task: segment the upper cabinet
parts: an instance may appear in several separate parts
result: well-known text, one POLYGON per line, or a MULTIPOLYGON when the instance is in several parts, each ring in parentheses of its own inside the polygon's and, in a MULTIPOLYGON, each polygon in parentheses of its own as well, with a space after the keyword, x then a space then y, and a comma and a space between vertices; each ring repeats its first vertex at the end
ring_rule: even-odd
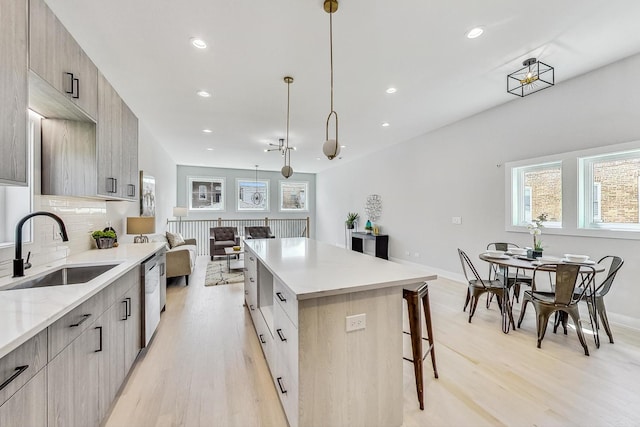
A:
POLYGON ((27 185, 27 109, 28 79, 27 74, 28 66, 27 43, 28 37, 27 22, 27 5, 25 0, 0 0, 0 60, 2 64, 0 68, 0 147, 0 183, 19 185, 27 185))
POLYGON ((30 80, 32 85, 31 104, 36 111, 46 117, 59 117, 73 119, 96 119, 98 110, 97 89, 98 72, 97 68, 43 0, 30 0, 29 17, 29 67, 33 73, 30 80), (74 106, 80 109, 80 112, 74 111, 74 106), (82 118, 82 113, 87 116, 82 118), (72 114, 78 114, 77 118, 72 114))

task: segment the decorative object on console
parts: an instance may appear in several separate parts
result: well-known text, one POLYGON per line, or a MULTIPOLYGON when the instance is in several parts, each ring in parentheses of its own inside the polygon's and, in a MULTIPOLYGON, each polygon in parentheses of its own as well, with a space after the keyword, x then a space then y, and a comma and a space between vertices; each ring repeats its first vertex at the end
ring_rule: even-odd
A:
POLYGON ((92 233, 92 237, 95 241, 98 249, 106 249, 111 248, 114 246, 116 239, 116 235, 115 231, 106 229, 104 230, 97 230, 92 233))
POLYGON ((365 231, 368 235, 369 234, 371 233, 373 228, 370 220, 367 220, 365 227, 365 231))
POLYGON ((182 233, 182 217, 187 217, 188 215, 188 209, 185 207, 174 207, 173 210, 173 216, 177 218, 178 218, 179 223, 178 228, 179 232, 182 233))
POLYGON ((324 8, 325 12, 329 13, 330 31, 330 80, 331 84, 330 89, 331 96, 330 97, 331 110, 327 118, 326 125, 326 137, 323 146, 323 153, 330 160, 331 160, 338 156, 341 148, 338 139, 338 117, 337 113, 334 109, 334 102, 333 91, 334 87, 333 64, 333 46, 332 23, 332 16, 338 9, 338 0, 324 0, 324 8), (329 139, 329 123, 332 116, 335 118, 335 139, 329 139))
POLYGON ((382 206, 381 198, 378 194, 373 194, 368 196, 365 206, 365 210, 367 217, 370 221, 375 222, 380 218, 381 214, 382 206))
POLYGON ((284 165, 281 170, 283 177, 287 179, 293 175, 293 170, 291 166, 290 159, 290 154, 291 150, 295 148, 289 146, 289 134, 290 112, 290 85, 295 80, 289 76, 285 76, 284 81, 287 85, 287 109, 286 132, 286 144, 284 148, 284 165))
POLYGON ((135 234, 139 235, 134 238, 134 243, 148 243, 149 241, 148 237, 143 234, 151 234, 155 233, 155 217, 144 217, 127 217, 127 234, 135 234))
POLYGON ((155 217, 155 211, 156 207, 155 200, 155 178, 152 176, 146 175, 140 170, 140 215, 146 217, 155 217))
POLYGON ((554 68, 537 60, 536 58, 529 58, 523 62, 523 67, 507 76, 507 80, 508 92, 517 96, 523 97, 547 88, 554 85, 554 68))
POLYGON ((359 215, 360 214, 356 213, 349 212, 346 221, 345 221, 347 229, 352 229, 356 228, 357 224, 357 220, 359 219, 359 215))

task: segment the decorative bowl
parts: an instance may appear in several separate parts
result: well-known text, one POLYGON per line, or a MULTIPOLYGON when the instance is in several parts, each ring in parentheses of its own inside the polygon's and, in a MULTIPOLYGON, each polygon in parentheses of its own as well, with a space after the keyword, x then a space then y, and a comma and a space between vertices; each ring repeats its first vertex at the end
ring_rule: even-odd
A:
POLYGON ((526 255, 527 253, 527 249, 525 248, 509 248, 509 252, 510 252, 514 255, 526 255))
POLYGON ((493 257, 500 257, 504 255, 505 253, 504 251, 496 250, 487 250, 486 253, 488 256, 493 257))
POLYGON ((236 251, 240 251, 241 249, 241 247, 239 246, 233 246, 233 250, 236 251))
POLYGON ((585 262, 589 260, 589 256, 585 255, 569 254, 565 254, 564 256, 566 260, 570 262, 581 263, 585 262))

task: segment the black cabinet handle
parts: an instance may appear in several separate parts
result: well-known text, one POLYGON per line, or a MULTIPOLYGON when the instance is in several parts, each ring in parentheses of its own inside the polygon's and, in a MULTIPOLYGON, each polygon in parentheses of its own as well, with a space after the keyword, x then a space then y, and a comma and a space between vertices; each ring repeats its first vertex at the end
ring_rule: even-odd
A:
POLYGON ((282 383, 282 377, 278 377, 277 380, 278 385, 280 389, 281 393, 286 394, 287 392, 287 391, 284 387, 282 383))
POLYGON ((127 189, 128 187, 128 196, 131 197, 135 196, 135 185, 131 184, 128 184, 127 189))
POLYGON ((287 301, 286 298, 284 298, 281 292, 276 292, 276 295, 281 302, 285 302, 287 301))
POLYGON ((251 308, 249 309, 253 311, 254 310, 255 310, 254 304, 253 306, 252 303, 249 307, 251 308))
POLYGON ((93 328, 99 330, 99 349, 97 350, 94 351, 96 352, 101 352, 103 349, 103 327, 101 326, 100 326, 93 328))
POLYGON ((72 98, 77 99, 79 99, 79 79, 77 78, 73 78, 72 83, 72 98))
POLYGON ((1 384, 0 385, 0 391, 1 391, 5 388, 14 380, 20 375, 27 369, 28 369, 29 365, 24 365, 16 368, 13 374, 6 380, 1 384))
POLYGON ((122 304, 125 304, 124 316, 125 317, 120 319, 123 320, 127 320, 128 316, 127 317, 128 306, 128 302, 125 300, 121 301, 122 304))
POLYGON ((255 279, 252 277, 250 277, 249 280, 252 284, 253 283, 255 282, 255 279))
POLYGON ((107 178, 106 188, 108 193, 117 193, 117 179, 115 178, 107 178))
POLYGON ((251 257, 249 257, 251 261, 255 261, 255 259, 254 258, 250 256, 251 257))
POLYGON ((259 338, 261 343, 264 344, 266 344, 266 340, 264 340, 263 335, 264 334, 259 334, 259 338))
POLYGON ((84 314, 81 320, 74 324, 70 325, 70 327, 77 327, 79 326, 91 317, 91 314, 84 314))
POLYGON ((127 318, 130 317, 131 317, 131 299, 132 298, 128 297, 125 299, 127 303, 127 318))
POLYGON ((287 341, 287 340, 284 336, 282 332, 282 329, 277 329, 277 331, 276 331, 278 335, 282 342, 287 341))
POLYGON ((249 293, 248 290, 245 290, 244 293, 246 295, 250 294, 249 293))
POLYGON ((74 92, 74 79, 75 81, 73 73, 65 72, 65 75, 69 76, 69 80, 68 89, 67 89, 64 91, 68 94, 73 94, 74 92))

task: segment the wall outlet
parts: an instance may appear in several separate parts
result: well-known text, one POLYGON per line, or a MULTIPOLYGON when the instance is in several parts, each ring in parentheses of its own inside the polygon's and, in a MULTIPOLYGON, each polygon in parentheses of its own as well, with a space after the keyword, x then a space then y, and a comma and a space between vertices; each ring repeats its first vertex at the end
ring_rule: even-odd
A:
POLYGON ((415 252, 414 255, 415 258, 417 258, 421 255, 417 252, 415 252))
POLYGON ((408 256, 410 256, 410 251, 405 251, 405 255, 408 256))
POLYGON ((452 224, 460 225, 462 223, 461 218, 462 217, 452 217, 452 224))
POLYGON ((349 332, 364 329, 366 328, 366 314, 364 313, 362 314, 354 315, 346 317, 346 332, 349 332))

